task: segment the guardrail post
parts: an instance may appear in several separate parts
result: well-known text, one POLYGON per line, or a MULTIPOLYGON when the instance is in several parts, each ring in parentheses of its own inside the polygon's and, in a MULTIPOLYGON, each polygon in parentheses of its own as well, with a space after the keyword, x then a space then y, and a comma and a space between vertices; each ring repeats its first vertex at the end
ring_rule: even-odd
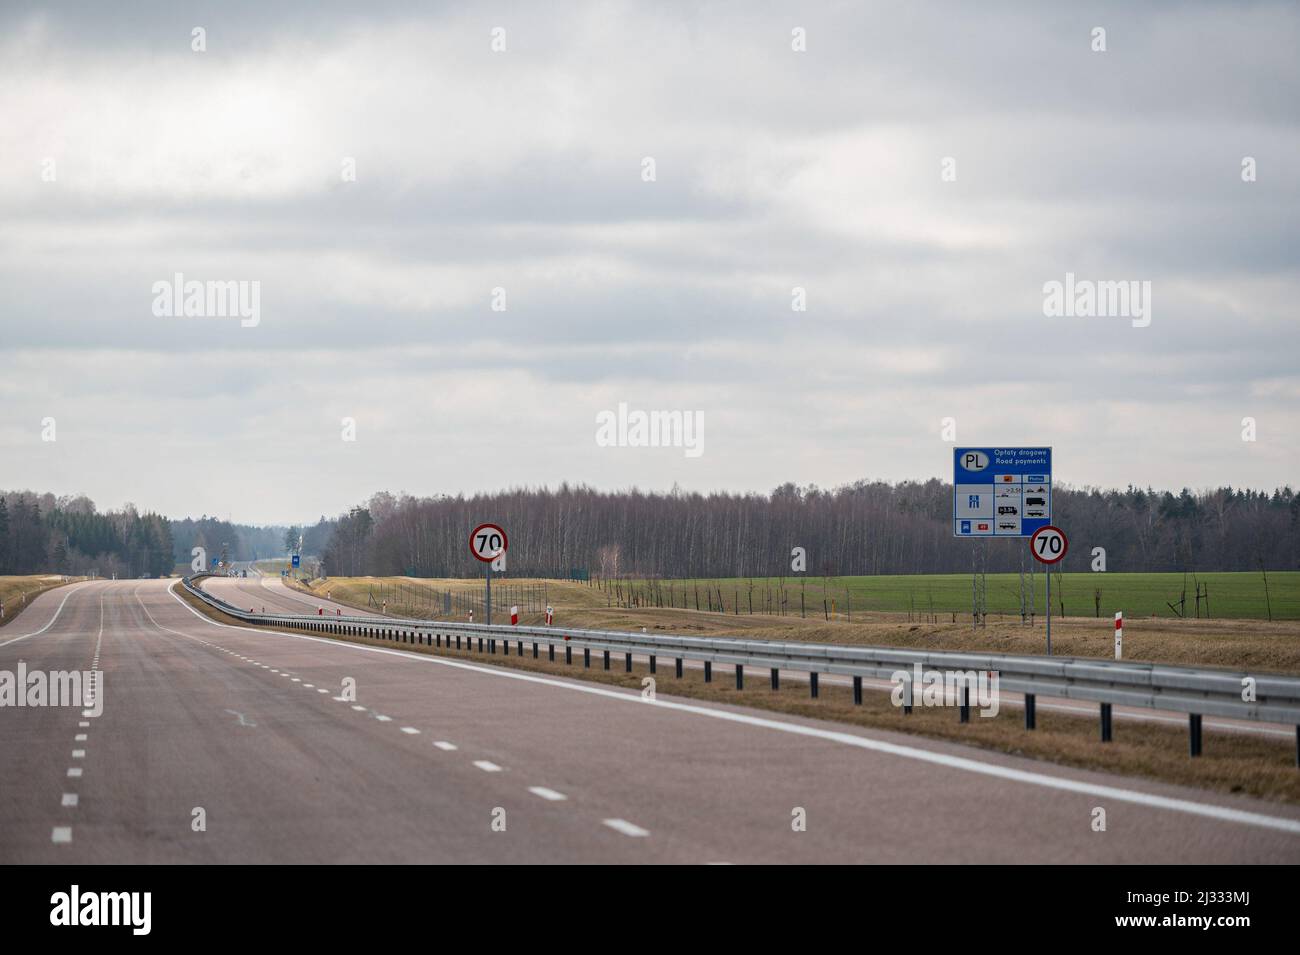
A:
POLYGON ((1024 695, 1024 708, 1025 730, 1033 730, 1036 728, 1036 695, 1029 692, 1024 695))
POLYGON ((633 656, 631 652, 627 652, 625 655, 625 672, 632 672, 633 660, 633 656))
POLYGON ((1202 718, 1201 714, 1189 714, 1189 753, 1190 757, 1199 757, 1202 753, 1202 718))
POLYGON ((456 650, 461 650, 461 636, 458 632, 455 637, 456 643, 456 650))
POLYGON ((678 679, 683 678, 683 658, 677 657, 675 660, 675 674, 678 679))
POLYGON ((1112 705, 1109 703, 1100 703, 1100 730, 1102 742, 1112 742, 1112 705))
POLYGON ((657 659, 656 655, 652 654, 649 657, 649 667, 651 675, 657 673, 657 659))
POLYGON ((736 690, 743 690, 744 680, 744 669, 742 664, 735 664, 735 672, 736 690))
POLYGON ((534 659, 537 659, 539 655, 539 649, 537 641, 532 641, 532 655, 534 659))
POLYGON ((483 638, 479 636, 478 641, 478 650, 480 653, 483 652, 483 638))
POLYGON ((509 653, 509 642, 508 638, 502 640, 503 655, 508 657, 509 653))
POLYGON ((963 685, 961 689, 961 693, 959 711, 959 721, 962 723, 969 723, 970 716, 969 695, 969 686, 963 685))
POLYGON ((555 649, 554 644, 548 644, 548 661, 552 663, 555 661, 555 649))
POLYGON ((770 671, 771 689, 775 691, 779 690, 779 669, 774 667, 770 671))
POLYGON ((862 705, 862 676, 853 676, 853 701, 855 705, 862 705))
POLYGON ((590 647, 583 647, 584 665, 585 668, 590 668, 590 647))
MULTIPOLYGON (((704 663, 704 679, 705 683, 712 683, 712 662, 706 660, 704 663)), ((1300 728, 1298 728, 1298 732, 1300 732, 1300 728)))
POLYGON ((523 642, 520 638, 517 642, 517 655, 521 657, 524 655, 523 642))
POLYGON ((1296 764, 1297 768, 1300 768, 1300 725, 1297 725, 1296 730, 1296 764))
POLYGON ((572 649, 571 645, 566 644, 565 649, 565 661, 566 665, 572 665, 572 649))
POLYGON ((607 649, 603 651, 603 669, 607 671, 610 670, 611 662, 610 651, 607 649))
POLYGON ((819 674, 815 672, 811 672, 809 675, 810 679, 810 694, 811 698, 819 698, 819 674))

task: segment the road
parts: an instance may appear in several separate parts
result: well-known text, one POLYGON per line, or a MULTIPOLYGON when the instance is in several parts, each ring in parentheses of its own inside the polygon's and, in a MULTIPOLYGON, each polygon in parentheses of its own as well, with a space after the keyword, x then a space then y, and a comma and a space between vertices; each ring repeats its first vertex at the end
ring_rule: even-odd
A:
MULTIPOLYGON (((0 762, 5 768, 0 814, 0 863, 252 862, 653 863, 900 862, 1300 862, 1300 809, 1065 768, 936 741, 660 695, 653 703, 618 688, 370 646, 226 626, 200 616, 171 592, 172 580, 89 582, 45 593, 0 637, 0 671, 89 669, 96 659, 104 674, 102 715, 86 718, 79 707, 0 708, 0 762), (1094 806, 1107 812, 1106 832, 1091 830, 1094 806), (801 810, 807 830, 791 828, 801 810), (355 680, 355 700, 342 691, 355 680)), ((277 581, 241 580, 216 584, 269 606, 313 599, 281 592, 277 581)))

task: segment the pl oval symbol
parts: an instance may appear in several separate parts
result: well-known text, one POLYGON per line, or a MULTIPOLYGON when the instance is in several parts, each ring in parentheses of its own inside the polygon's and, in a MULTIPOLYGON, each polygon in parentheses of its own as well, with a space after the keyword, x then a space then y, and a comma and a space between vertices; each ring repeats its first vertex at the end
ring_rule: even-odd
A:
POLYGON ((979 451, 969 451, 961 455, 961 467, 968 471, 977 472, 986 469, 990 463, 988 455, 979 451))

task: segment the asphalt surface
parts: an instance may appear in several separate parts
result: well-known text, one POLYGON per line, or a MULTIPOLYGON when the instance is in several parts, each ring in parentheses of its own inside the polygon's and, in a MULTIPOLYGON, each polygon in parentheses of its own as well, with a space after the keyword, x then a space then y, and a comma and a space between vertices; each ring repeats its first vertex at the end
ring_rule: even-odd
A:
MULTIPOLYGON (((698 863, 807 862, 1300 862, 1300 809, 1076 770, 895 734, 669 697, 647 702, 636 692, 483 665, 304 636, 224 626, 195 613, 168 590, 174 581, 87 582, 46 593, 0 634, 0 670, 84 670, 97 662, 104 675, 101 716, 85 717, 80 707, 0 707, 0 862, 627 862, 698 863), (1106 809, 1106 832, 1092 831, 1096 807, 1106 809), (343 692, 355 680, 355 701, 343 692)), ((282 592, 277 580, 216 581, 215 586, 282 609, 302 611, 312 598, 282 592)))

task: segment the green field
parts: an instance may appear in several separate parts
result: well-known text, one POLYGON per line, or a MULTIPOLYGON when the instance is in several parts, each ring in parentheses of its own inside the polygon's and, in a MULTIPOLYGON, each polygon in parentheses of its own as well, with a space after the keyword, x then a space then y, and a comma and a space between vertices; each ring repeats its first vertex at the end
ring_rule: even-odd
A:
MULTIPOLYGON (((707 611, 711 592, 713 609, 745 613, 775 612, 784 594, 785 612, 799 614, 801 591, 807 615, 822 614, 824 600, 837 616, 859 612, 909 613, 916 615, 969 615, 972 607, 972 578, 970 574, 834 577, 741 578, 686 580, 606 580, 604 587, 613 588, 614 598, 642 606, 674 606, 695 609, 698 589, 699 608, 707 611)), ((1131 617, 1156 616, 1175 619, 1181 615, 1194 620, 1198 615, 1196 584, 1202 587, 1200 618, 1268 619, 1281 620, 1300 619, 1300 572, 1268 572, 1266 600, 1264 577, 1257 572, 1190 574, 1170 573, 1068 573, 1052 578, 1052 612, 1059 615, 1063 601, 1066 616, 1112 616, 1118 610, 1131 617)), ((991 614, 1019 615, 1021 605, 1021 584, 1019 574, 988 574, 986 579, 987 611, 991 614)), ((1036 613, 1044 613, 1046 576, 1040 572, 1034 576, 1036 613)))

